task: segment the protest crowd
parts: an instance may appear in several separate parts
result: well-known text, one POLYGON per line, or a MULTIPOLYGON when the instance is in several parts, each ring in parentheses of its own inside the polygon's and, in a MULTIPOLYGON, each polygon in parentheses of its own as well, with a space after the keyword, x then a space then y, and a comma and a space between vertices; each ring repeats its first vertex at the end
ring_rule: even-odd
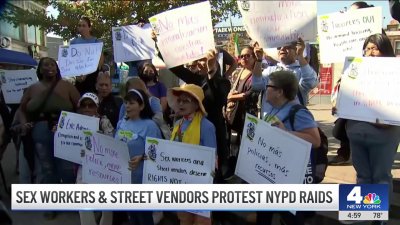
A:
MULTIPOLYGON (((19 165, 19 182, 23 184, 65 184, 102 183, 163 184, 172 183, 175 177, 183 183, 203 184, 268 183, 295 183, 295 179, 281 180, 279 172, 273 171, 262 163, 254 164, 264 152, 262 148, 257 149, 258 153, 248 153, 247 147, 251 141, 262 142, 269 138, 260 131, 255 133, 254 120, 271 125, 261 128, 282 135, 281 142, 294 143, 293 136, 305 141, 298 145, 308 154, 305 160, 295 163, 295 149, 273 152, 271 158, 278 155, 287 160, 282 165, 308 169, 304 176, 296 178, 306 184, 322 183, 327 165, 340 163, 351 159, 357 174, 357 184, 389 184, 389 196, 393 191, 391 170, 400 140, 400 126, 386 122, 399 117, 378 117, 387 113, 374 112, 373 104, 382 104, 383 99, 376 99, 367 106, 371 108, 370 118, 357 117, 355 100, 361 102, 367 93, 359 94, 361 100, 349 95, 353 82, 362 76, 356 70, 364 65, 395 56, 392 45, 383 30, 363 36, 361 40, 352 45, 357 55, 342 54, 340 60, 344 61, 347 56, 361 58, 345 61, 351 64, 336 85, 332 100, 332 113, 337 114, 338 118, 334 125, 334 136, 342 142, 336 157, 329 163, 327 158, 328 140, 307 108, 310 92, 319 85, 318 71, 309 63, 316 59, 306 49, 314 34, 288 35, 280 40, 254 33, 257 27, 251 33, 252 40, 250 46, 243 46, 236 58, 221 48, 215 48, 211 31, 204 25, 187 25, 181 35, 170 35, 168 27, 164 27, 162 21, 164 15, 160 14, 158 20, 144 19, 128 28, 145 38, 140 49, 121 47, 126 35, 123 31, 112 28, 115 58, 129 65, 129 74, 117 94, 112 91, 111 65, 105 64, 102 40, 91 34, 91 19, 84 15, 79 18, 78 36, 70 41, 68 46, 60 47, 59 62, 49 57, 41 57, 35 72, 31 73, 34 80, 23 92, 18 102, 10 105, 3 90, 1 94, 0 141, 0 160, 9 143, 13 144, 22 156, 19 165), (96 170, 96 161, 91 151, 98 143, 110 146, 116 151, 125 151, 117 156, 99 160, 110 160, 124 177, 120 180, 106 171, 96 170), (180 80, 180 84, 170 85, 163 82, 161 71, 151 59, 157 57, 161 58, 169 71, 180 80), (170 155, 176 163, 153 165, 161 156, 160 152, 170 155), (88 62, 72 59, 71 47, 82 53, 91 52, 90 56, 81 58, 88 62), (267 54, 266 47, 273 48, 277 51, 277 59, 267 54), (169 48, 172 41, 181 43, 174 51, 169 48), (74 139, 74 135, 80 135, 83 146, 74 139), (94 131, 88 137, 83 130, 94 131), (205 40, 200 40, 194 33, 198 33, 205 40), (187 168, 183 166, 187 162, 192 162, 187 168), (79 63, 91 68, 78 67, 79 63), (264 172, 262 177, 253 177, 264 172), (165 142, 153 142, 159 139, 165 142), (68 144, 75 141, 76 145, 68 144)), ((147 225, 157 224, 166 213, 177 225, 200 225, 222 224, 225 212, 195 212, 109 211, 97 212, 79 211, 81 225, 116 225, 120 224, 147 225)), ((316 212, 283 212, 261 211, 257 213, 256 225, 272 224, 272 217, 279 215, 281 225, 303 225, 314 216, 316 212)), ((354 2, 347 14, 375 9, 372 5, 362 2, 354 2)), ((399 1, 389 1, 393 18, 400 19, 399 1)), ((45 211, 44 218, 54 220, 60 212, 45 211)), ((320 40, 320 55, 334 54, 323 48, 320 40)), ((386 221, 373 221, 366 224, 386 224, 386 221)), ((243 14, 244 20, 252 15, 248 14, 243 14)), ((3 89, 6 84, 1 76, 3 89)), ((279 143, 280 136, 273 144, 279 143)))

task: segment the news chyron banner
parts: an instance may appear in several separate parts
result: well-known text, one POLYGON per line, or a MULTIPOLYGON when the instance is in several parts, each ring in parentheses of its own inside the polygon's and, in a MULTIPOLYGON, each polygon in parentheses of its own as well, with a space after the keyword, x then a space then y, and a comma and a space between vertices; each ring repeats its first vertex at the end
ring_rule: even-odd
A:
POLYGON ((12 210, 53 210, 117 210, 182 211, 204 210, 213 211, 294 211, 298 210, 305 211, 339 211, 339 220, 388 220, 388 185, 359 185, 325 184, 239 184, 233 185, 225 184, 100 184, 12 184, 12 210))
POLYGON ((388 220, 389 201, 388 190, 389 192, 388 185, 339 185, 339 220, 388 220))

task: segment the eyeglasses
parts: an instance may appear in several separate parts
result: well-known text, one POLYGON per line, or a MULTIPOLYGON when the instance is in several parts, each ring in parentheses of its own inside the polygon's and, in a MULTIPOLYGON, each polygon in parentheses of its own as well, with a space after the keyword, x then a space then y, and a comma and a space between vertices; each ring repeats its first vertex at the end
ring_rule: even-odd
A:
POLYGON ((278 89, 280 87, 273 85, 266 85, 266 88, 269 88, 267 87, 278 89))
POLYGON ((239 56, 240 59, 247 58, 247 59, 251 57, 251 55, 249 54, 244 54, 239 56))
POLYGON ((177 103, 180 104, 187 104, 192 102, 193 100, 190 98, 180 98, 180 97, 177 99, 177 103))

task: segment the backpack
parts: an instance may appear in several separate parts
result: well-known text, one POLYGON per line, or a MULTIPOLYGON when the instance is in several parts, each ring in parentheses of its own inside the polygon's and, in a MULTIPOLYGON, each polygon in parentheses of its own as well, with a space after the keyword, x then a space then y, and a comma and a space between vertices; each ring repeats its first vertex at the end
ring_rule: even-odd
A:
MULTIPOLYGON (((314 171, 313 172, 314 178, 314 182, 312 183, 321 183, 325 176, 325 174, 328 164, 328 156, 327 158, 328 150, 328 139, 327 137, 322 130, 318 126, 319 136, 320 134, 321 143, 320 147, 316 148, 312 148, 312 160, 314 161, 315 167, 314 171)), ((299 104, 292 106, 287 117, 282 122, 286 121, 288 118, 292 129, 293 131, 294 129, 295 114, 296 114, 298 110, 305 109, 309 110, 304 106, 300 104, 299 104)))

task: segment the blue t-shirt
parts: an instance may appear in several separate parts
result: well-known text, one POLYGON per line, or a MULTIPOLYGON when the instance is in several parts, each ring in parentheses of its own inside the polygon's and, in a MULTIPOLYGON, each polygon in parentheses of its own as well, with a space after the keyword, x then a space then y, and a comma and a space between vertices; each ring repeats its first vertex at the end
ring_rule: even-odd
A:
MULTIPOLYGON (((204 117, 203 117, 201 121, 200 130, 200 143, 199 145, 208 147, 215 148, 217 147, 216 138, 216 132, 215 127, 209 120, 204 117)), ((189 126, 191 122, 191 120, 189 120, 183 119, 184 121, 182 122, 181 129, 183 136, 186 130, 189 126)), ((178 120, 175 124, 175 126, 179 126, 179 124, 182 119, 178 120)), ((177 141, 177 138, 174 140, 177 141)))
POLYGON ((167 91, 167 90, 164 84, 160 82, 157 82, 155 85, 151 86, 147 86, 148 89, 152 96, 154 96, 161 99, 162 97, 166 97, 167 91))
MULTIPOLYGON (((131 120, 127 120, 123 119, 118 122, 116 132, 114 138, 125 142, 128 144, 129 154, 131 158, 135 156, 143 155, 145 152, 145 143, 146 137, 162 138, 160 129, 153 120, 147 119, 131 120)), ((141 184, 143 176, 143 160, 136 169, 132 171, 132 184, 141 184)))
POLYGON ((85 39, 81 37, 76 37, 78 38, 74 38, 70 43, 71 45, 76 44, 86 44, 95 43, 102 42, 102 41, 95 37, 92 37, 88 39, 85 39))
MULTIPOLYGON (((306 129, 319 127, 315 121, 313 116, 310 111, 305 109, 301 109, 296 112, 294 119, 293 130, 288 118, 290 110, 293 106, 299 104, 295 101, 289 102, 281 108, 275 108, 268 102, 264 103, 266 111, 262 116, 263 120, 268 119, 265 121, 272 123, 278 120, 282 122, 284 119, 284 125, 287 130, 296 131, 301 131, 306 129)), ((313 159, 313 151, 311 151, 309 160, 304 180, 304 183, 313 183, 314 181, 315 164, 312 159, 313 159)))
MULTIPOLYGON (((149 99, 150 106, 154 114, 158 113, 162 113, 161 102, 160 104, 160 99, 157 98, 152 96, 149 99)), ((126 111, 126 109, 125 104, 122 104, 119 113, 119 120, 120 120, 124 119, 126 111)))

